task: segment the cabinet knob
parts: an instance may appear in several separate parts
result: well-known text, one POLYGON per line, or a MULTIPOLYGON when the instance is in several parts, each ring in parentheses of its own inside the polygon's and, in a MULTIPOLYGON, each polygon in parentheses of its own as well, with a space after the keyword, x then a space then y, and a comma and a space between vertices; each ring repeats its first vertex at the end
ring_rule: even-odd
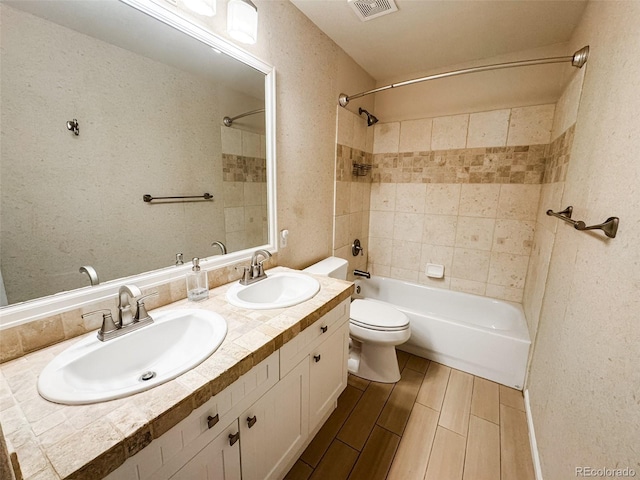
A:
POLYGON ((324 325, 326 326, 321 326, 321 329, 322 333, 326 333, 328 329, 328 326, 324 325))
POLYGON ((249 428, 253 427, 257 421, 257 417, 255 415, 252 417, 247 417, 247 423, 249 428))
POLYGON ((209 429, 213 428, 219 421, 219 415, 217 414, 214 416, 208 416, 207 419, 207 424, 209 429))
POLYGON ((231 447, 232 446, 239 440, 240 436, 240 432, 238 431, 237 433, 228 435, 229 439, 229 443, 231 447))
POLYGON ((320 361, 321 359, 321 355, 319 354, 313 356, 314 360, 316 363, 320 361))

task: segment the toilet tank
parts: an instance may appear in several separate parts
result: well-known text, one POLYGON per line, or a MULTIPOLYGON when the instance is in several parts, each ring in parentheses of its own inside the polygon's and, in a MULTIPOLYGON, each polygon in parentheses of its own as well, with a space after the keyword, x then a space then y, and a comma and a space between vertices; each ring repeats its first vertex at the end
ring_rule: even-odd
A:
POLYGON ((336 257, 329 257, 304 269, 303 271, 309 273, 326 276, 338 279, 346 280, 348 268, 348 261, 344 259, 336 257))

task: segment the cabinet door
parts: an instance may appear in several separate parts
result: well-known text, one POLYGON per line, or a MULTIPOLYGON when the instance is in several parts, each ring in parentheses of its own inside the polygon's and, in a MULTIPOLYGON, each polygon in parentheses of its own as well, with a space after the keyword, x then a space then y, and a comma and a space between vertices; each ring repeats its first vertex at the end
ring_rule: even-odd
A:
POLYGON ((346 386, 347 378, 348 343, 348 322, 346 322, 323 343, 310 353, 310 386, 309 395, 310 411, 309 416, 310 432, 314 429, 327 413, 332 410, 336 400, 346 386))
POLYGON ((241 480, 240 457, 240 446, 237 440, 238 428, 238 421, 236 419, 177 472, 170 478, 174 480, 241 480), (235 441, 230 440, 230 435, 236 435, 235 441))
POLYGON ((242 480, 263 480, 283 477, 290 465, 295 459, 307 438, 308 432, 308 411, 309 371, 307 357, 240 417, 242 480))

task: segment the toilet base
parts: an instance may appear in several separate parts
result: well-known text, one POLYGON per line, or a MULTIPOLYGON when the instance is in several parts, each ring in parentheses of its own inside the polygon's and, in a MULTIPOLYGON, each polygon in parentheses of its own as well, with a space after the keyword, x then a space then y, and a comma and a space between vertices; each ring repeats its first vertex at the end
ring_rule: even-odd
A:
POLYGON ((352 374, 367 380, 383 383, 395 383, 399 381, 401 377, 397 360, 395 346, 391 345, 368 344, 351 339, 349 349, 348 371, 352 374))

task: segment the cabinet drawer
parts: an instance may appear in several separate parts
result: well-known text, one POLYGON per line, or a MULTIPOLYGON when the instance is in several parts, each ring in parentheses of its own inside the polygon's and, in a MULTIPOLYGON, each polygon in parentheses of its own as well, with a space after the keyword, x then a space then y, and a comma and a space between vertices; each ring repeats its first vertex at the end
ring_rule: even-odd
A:
POLYGON ((350 299, 346 299, 336 307, 287 343, 280 350, 280 378, 282 378, 289 372, 314 348, 321 343, 333 333, 334 329, 348 319, 349 313, 350 299))

